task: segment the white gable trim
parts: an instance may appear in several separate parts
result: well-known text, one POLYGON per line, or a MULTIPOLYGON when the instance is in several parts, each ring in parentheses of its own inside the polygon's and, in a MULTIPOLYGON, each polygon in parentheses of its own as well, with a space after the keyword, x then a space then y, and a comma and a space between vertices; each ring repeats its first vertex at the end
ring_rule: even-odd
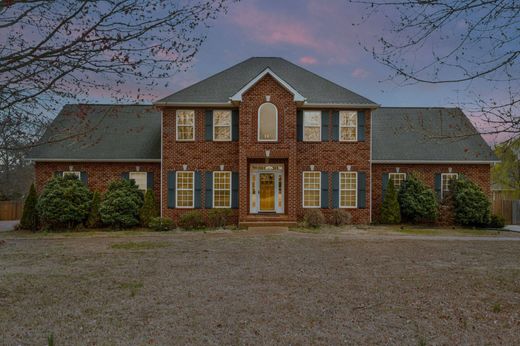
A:
POLYGON ((266 75, 269 74, 286 89, 293 94, 295 102, 303 102, 307 99, 304 97, 296 90, 281 78, 274 73, 270 68, 267 68, 257 76, 243 87, 229 99, 232 101, 242 101, 242 95, 266 75))

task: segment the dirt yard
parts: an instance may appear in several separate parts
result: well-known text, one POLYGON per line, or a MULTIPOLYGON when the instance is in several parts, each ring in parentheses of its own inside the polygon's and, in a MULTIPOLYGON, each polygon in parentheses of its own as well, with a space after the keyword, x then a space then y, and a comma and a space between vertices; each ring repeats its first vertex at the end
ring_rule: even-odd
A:
POLYGON ((400 344, 411 345, 465 344, 480 345, 497 344, 512 345, 520 342, 520 238, 488 237, 429 238, 412 234, 372 235, 313 234, 288 232, 267 234, 237 232, 224 234, 137 234, 66 236, 34 236, 0 235, 0 248, 0 344, 5 345, 45 345, 51 333, 56 345, 155 345, 178 344, 400 344))

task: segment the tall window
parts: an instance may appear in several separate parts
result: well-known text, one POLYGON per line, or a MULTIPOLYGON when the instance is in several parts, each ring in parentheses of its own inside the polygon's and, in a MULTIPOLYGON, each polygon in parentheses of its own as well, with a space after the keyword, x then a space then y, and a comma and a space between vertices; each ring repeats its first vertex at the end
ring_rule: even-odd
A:
POLYGON ((183 171, 177 172, 176 179, 176 208, 193 208, 194 204, 194 172, 183 171))
POLYGON ((441 198, 444 198, 452 189, 453 182, 457 179, 458 179, 458 173, 442 173, 441 176, 441 198))
POLYGON ((141 191, 146 192, 147 188, 147 173, 145 172, 130 172, 129 174, 129 178, 130 180, 134 180, 135 183, 141 191))
POLYGON ((389 180, 390 178, 393 182, 396 189, 399 190, 404 181, 406 181, 406 173, 389 173, 389 180))
POLYGON ((303 114, 303 141, 321 141, 321 111, 305 111, 303 114))
POLYGON ((221 172, 213 172, 213 208, 231 208, 231 172, 221 172))
POLYGON ((213 141, 231 141, 231 122, 232 120, 231 111, 227 110, 215 110, 213 113, 213 141))
POLYGON ((340 141, 357 141, 357 112, 353 111, 340 111, 340 141))
POLYGON ((340 172, 340 199, 339 204, 341 208, 357 208, 357 172, 340 172))
POLYGON ((303 207, 308 208, 320 208, 321 188, 321 172, 309 171, 307 172, 303 172, 303 207))
POLYGON ((177 110, 176 115, 176 139, 179 141, 194 141, 195 133, 195 112, 192 110, 177 110))
POLYGON ((79 180, 81 177, 81 172, 77 171, 64 171, 62 174, 63 178, 64 177, 68 175, 71 175, 76 176, 79 180))
POLYGON ((278 114, 276 106, 271 103, 264 103, 259 107, 258 114, 258 141, 278 141, 278 114))

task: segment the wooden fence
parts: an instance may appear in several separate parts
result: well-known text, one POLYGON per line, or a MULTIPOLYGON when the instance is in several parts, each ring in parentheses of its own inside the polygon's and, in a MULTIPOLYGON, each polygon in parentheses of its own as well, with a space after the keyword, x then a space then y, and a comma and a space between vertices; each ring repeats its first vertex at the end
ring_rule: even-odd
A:
POLYGON ((23 210, 23 201, 0 201, 0 219, 1 221, 6 220, 18 220, 21 218, 23 210))
POLYGON ((520 200, 498 200, 493 200, 493 213, 501 216, 505 218, 505 223, 510 225, 512 224, 516 225, 520 224, 520 200))

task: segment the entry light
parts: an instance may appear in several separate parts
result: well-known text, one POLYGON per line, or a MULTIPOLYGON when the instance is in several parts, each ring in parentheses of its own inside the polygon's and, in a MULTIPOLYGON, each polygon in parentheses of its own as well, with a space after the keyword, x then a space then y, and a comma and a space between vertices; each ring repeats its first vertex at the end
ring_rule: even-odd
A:
POLYGON ((184 171, 188 170, 187 169, 187 165, 185 164, 182 165, 184 171))
POLYGON ((396 167, 396 172, 399 173, 400 169, 399 167, 396 167))
POLYGON ((270 156, 270 150, 265 150, 265 154, 266 158, 269 158, 270 156))
POLYGON ((314 171, 315 167, 315 165, 310 165, 310 170, 313 171, 314 171))
POLYGON ((220 165, 220 170, 223 171, 224 169, 224 165, 220 165))
POLYGON ((351 171, 351 165, 347 165, 347 171, 351 171))

